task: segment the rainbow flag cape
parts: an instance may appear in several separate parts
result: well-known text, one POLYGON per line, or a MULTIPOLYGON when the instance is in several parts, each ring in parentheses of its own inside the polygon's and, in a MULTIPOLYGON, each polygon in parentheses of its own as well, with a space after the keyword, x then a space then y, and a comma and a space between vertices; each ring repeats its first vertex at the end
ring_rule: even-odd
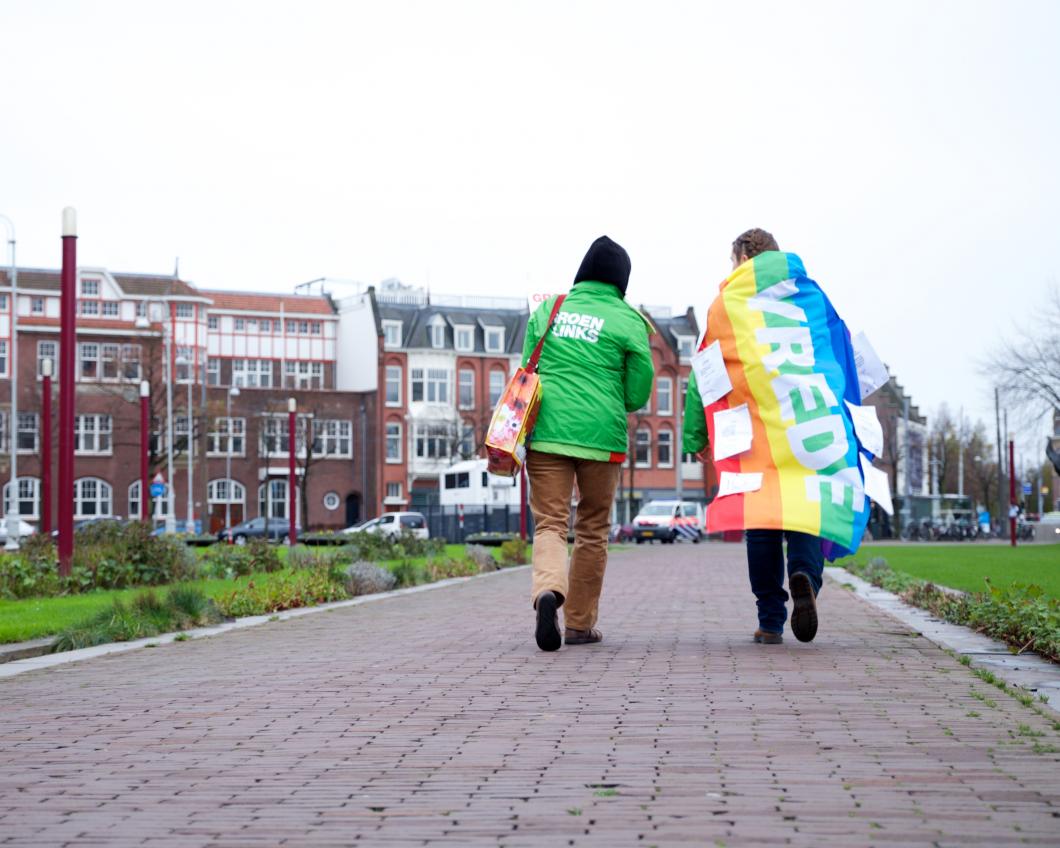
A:
POLYGON ((801 260, 794 254, 768 251, 739 266, 723 284, 708 312, 706 328, 693 364, 719 480, 719 490, 708 511, 708 532, 743 529, 785 529, 820 536, 829 560, 856 550, 865 531, 870 508, 865 489, 862 459, 871 465, 872 454, 859 442, 855 419, 866 411, 876 420, 872 407, 863 408, 850 334, 819 285, 807 277, 801 260))

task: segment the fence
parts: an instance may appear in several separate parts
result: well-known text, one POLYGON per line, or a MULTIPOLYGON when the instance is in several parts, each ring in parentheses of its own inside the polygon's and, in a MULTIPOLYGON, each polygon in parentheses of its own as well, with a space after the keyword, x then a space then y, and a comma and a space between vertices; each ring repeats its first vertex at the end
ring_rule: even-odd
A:
MULTIPOLYGON (((520 529, 520 510, 518 506, 465 506, 461 514, 455 507, 434 505, 413 507, 425 516, 431 538, 444 538, 451 543, 463 543, 469 535, 476 533, 510 533, 518 536, 520 529)), ((533 538, 533 518, 528 508, 527 513, 527 534, 528 540, 533 538)))

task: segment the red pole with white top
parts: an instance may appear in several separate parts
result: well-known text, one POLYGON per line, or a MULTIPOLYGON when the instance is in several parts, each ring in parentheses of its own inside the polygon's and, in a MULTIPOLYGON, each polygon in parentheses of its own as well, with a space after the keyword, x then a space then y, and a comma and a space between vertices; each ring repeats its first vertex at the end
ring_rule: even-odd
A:
POLYGON ((289 466, 288 497, 289 525, 288 543, 292 546, 297 543, 296 516, 296 414, 297 403, 295 398, 289 398, 288 403, 288 462, 289 466))
POLYGON ((140 472, 141 494, 141 520, 147 522, 150 517, 150 505, 149 488, 150 484, 148 479, 149 469, 150 396, 150 383, 144 379, 140 384, 140 472))
POLYGON ((58 532, 59 573, 64 577, 70 575, 73 546, 74 466, 74 424, 76 357, 76 308, 77 304, 76 211, 70 207, 63 209, 62 228, 62 265, 61 276, 59 429, 58 532))
POLYGON ((41 422, 41 503, 40 532, 44 535, 51 534, 52 512, 52 471, 51 467, 52 451, 52 414, 51 410, 52 392, 52 376, 53 364, 52 359, 46 358, 41 362, 42 376, 41 422))
POLYGON ((1016 483, 1014 461, 1014 440, 1009 440, 1009 456, 1008 460, 1009 472, 1010 506, 1009 516, 1010 534, 1010 540, 1011 546, 1017 546, 1017 508, 1016 483))

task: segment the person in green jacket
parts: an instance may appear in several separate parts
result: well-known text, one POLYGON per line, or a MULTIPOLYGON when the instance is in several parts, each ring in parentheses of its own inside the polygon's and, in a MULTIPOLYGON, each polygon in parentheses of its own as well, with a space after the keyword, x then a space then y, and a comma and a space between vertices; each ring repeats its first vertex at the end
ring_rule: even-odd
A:
MULTIPOLYGON (((614 495, 627 448, 627 414, 644 406, 653 387, 654 367, 649 345, 649 325, 639 312, 624 301, 631 265, 627 251, 605 235, 592 243, 544 343, 538 369, 542 390, 538 417, 529 441, 526 465, 530 480, 530 504, 535 520, 532 581, 532 601, 536 610, 536 641, 540 649, 553 652, 561 646, 557 609, 563 606, 566 626, 562 639, 569 645, 596 643, 603 637, 595 627, 604 572, 614 495), (570 508, 575 482, 579 493, 574 527, 575 541, 568 568, 567 538, 570 508)), ((523 366, 546 328, 555 301, 555 297, 542 304, 529 319, 523 350, 523 366)))

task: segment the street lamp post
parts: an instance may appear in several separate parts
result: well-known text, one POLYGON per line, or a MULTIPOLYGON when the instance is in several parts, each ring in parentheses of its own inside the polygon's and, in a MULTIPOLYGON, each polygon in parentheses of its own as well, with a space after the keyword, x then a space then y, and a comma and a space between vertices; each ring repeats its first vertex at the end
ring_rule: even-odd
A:
POLYGON ((192 361, 182 356, 177 356, 176 365, 188 368, 186 417, 187 435, 187 504, 186 511, 185 532, 193 532, 194 524, 194 474, 193 470, 194 458, 194 432, 192 406, 192 386, 194 379, 194 365, 192 361))
POLYGON ((226 431, 227 435, 226 454, 226 492, 225 515, 225 526, 228 531, 228 543, 235 543, 231 531, 231 505, 232 489, 231 468, 232 446, 232 429, 231 406, 232 398, 240 395, 239 387, 233 385, 226 394, 226 431))
POLYGON ((10 313, 10 339, 9 364, 11 379, 10 425, 9 429, 10 447, 10 480, 9 487, 10 495, 5 505, 7 534, 5 546, 6 550, 18 550, 19 525, 17 461, 18 409, 17 395, 18 383, 18 336, 17 312, 18 302, 15 226, 7 216, 0 215, 0 220, 4 221, 9 230, 10 265, 9 280, 11 288, 10 313))
POLYGON ((77 239, 76 210, 70 206, 63 209, 60 332, 59 465, 59 525, 58 550, 60 575, 67 578, 70 574, 73 549, 74 467, 74 435, 76 356, 76 255, 77 239))
POLYGON ((289 523, 288 544, 293 547, 297 542, 297 536, 295 515, 296 507, 296 473, 295 469, 296 455, 296 415, 297 403, 295 398, 288 398, 288 426, 289 430, 288 439, 288 469, 289 473, 288 486, 288 501, 289 523))
MULTIPOLYGON (((166 388, 166 424, 167 428, 166 441, 167 466, 166 499, 167 513, 165 519, 165 533, 170 534, 175 533, 175 510, 173 453, 174 441, 173 418, 173 401, 171 339, 165 317, 161 323, 164 348, 163 378, 166 388)), ((148 314, 151 304, 156 303, 164 305, 168 319, 169 302, 162 298, 150 298, 144 301, 145 314, 136 320, 137 329, 149 329, 151 322, 148 314)))
POLYGON ((52 445, 51 414, 53 362, 51 358, 46 358, 41 362, 42 382, 41 421, 41 478, 40 531, 44 536, 51 533, 52 502, 51 493, 51 471, 52 445))
POLYGON ((149 478, 150 400, 150 383, 146 380, 142 380, 140 384, 140 431, 141 441, 140 452, 141 518, 144 522, 148 522, 150 515, 149 478))

